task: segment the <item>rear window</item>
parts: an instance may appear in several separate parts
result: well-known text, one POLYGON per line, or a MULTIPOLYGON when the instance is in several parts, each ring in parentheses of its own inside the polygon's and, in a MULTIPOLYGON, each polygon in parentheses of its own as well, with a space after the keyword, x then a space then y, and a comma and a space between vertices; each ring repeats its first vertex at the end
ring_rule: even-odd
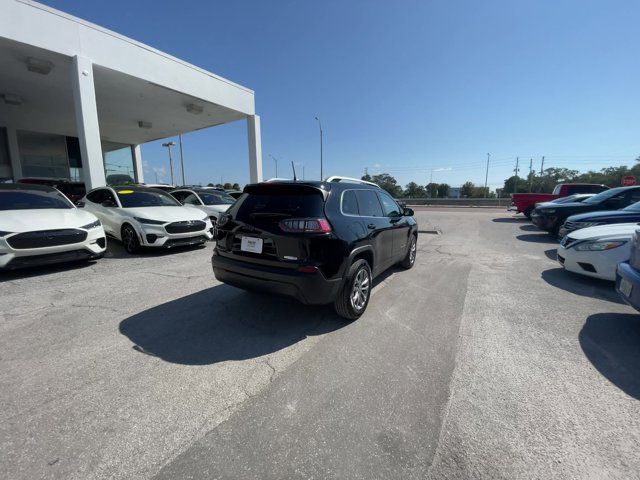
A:
POLYGON ((324 216, 323 208, 324 202, 322 195, 313 191, 298 191, 294 194, 280 193, 261 194, 263 193, 249 194, 239 200, 235 216, 238 221, 251 223, 262 220, 273 220, 278 221, 284 218, 319 218, 324 216))

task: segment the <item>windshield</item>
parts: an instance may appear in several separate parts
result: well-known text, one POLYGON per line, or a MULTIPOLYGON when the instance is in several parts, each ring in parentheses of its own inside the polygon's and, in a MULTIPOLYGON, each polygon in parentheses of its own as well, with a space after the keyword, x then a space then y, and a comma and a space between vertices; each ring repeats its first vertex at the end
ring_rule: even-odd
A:
POLYGON ((581 203, 590 204, 597 204, 614 196, 625 190, 628 187, 620 187, 607 190, 595 195, 592 197, 585 200, 581 203))
POLYGON ((206 205, 230 205, 234 203, 235 199, 229 195, 225 193, 216 193, 206 192, 208 193, 199 192, 198 194, 202 201, 206 205))
POLYGON ((55 191, 48 192, 40 191, 15 190, 13 191, 0 191, 0 210, 15 210, 38 209, 65 209, 74 208, 72 204, 61 194, 55 191))
POLYGON ((158 191, 124 189, 120 189, 116 191, 123 208, 149 207, 160 206, 182 206, 173 197, 166 193, 158 191))

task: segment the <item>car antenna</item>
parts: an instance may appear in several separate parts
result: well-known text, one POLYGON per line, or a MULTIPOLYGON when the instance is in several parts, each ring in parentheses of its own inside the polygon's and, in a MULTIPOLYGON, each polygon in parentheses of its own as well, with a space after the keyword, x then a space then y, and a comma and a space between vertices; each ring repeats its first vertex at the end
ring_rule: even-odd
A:
POLYGON ((294 163, 295 162, 291 161, 291 165, 293 170, 293 180, 296 181, 297 181, 295 169, 294 163))

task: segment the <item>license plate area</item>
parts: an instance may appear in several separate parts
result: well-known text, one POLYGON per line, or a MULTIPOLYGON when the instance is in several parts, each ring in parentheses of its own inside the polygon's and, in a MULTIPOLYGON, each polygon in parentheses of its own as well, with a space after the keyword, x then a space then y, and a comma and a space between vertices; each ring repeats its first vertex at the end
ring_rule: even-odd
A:
POLYGON ((256 237, 241 236, 241 241, 240 250, 246 252, 261 254, 263 249, 263 239, 256 237))
POLYGON ((626 279, 625 278, 621 278, 620 285, 620 291, 628 298, 630 297, 632 292, 633 286, 633 284, 626 279))

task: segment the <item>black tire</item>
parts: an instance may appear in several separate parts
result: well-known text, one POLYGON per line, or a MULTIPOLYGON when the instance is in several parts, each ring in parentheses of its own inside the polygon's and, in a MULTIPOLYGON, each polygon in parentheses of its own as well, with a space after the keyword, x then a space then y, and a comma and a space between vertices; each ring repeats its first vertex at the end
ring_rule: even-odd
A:
POLYGON ((372 283, 371 269, 367 261, 363 259, 359 259, 352 264, 348 272, 342 287, 339 292, 334 302, 334 307, 337 314, 342 317, 348 320, 354 320, 360 317, 366 309, 371 295, 372 283), (356 288, 359 292, 356 298, 356 288))
POLYGON ((137 233, 133 227, 128 224, 124 224, 121 230, 122 243, 125 249, 129 254, 133 254, 137 253, 140 249, 140 244, 137 233))
POLYGON ((405 269, 410 269, 414 266, 417 254, 417 235, 411 235, 411 239, 409 241, 409 247, 406 254, 404 259, 400 263, 401 267, 405 269))

